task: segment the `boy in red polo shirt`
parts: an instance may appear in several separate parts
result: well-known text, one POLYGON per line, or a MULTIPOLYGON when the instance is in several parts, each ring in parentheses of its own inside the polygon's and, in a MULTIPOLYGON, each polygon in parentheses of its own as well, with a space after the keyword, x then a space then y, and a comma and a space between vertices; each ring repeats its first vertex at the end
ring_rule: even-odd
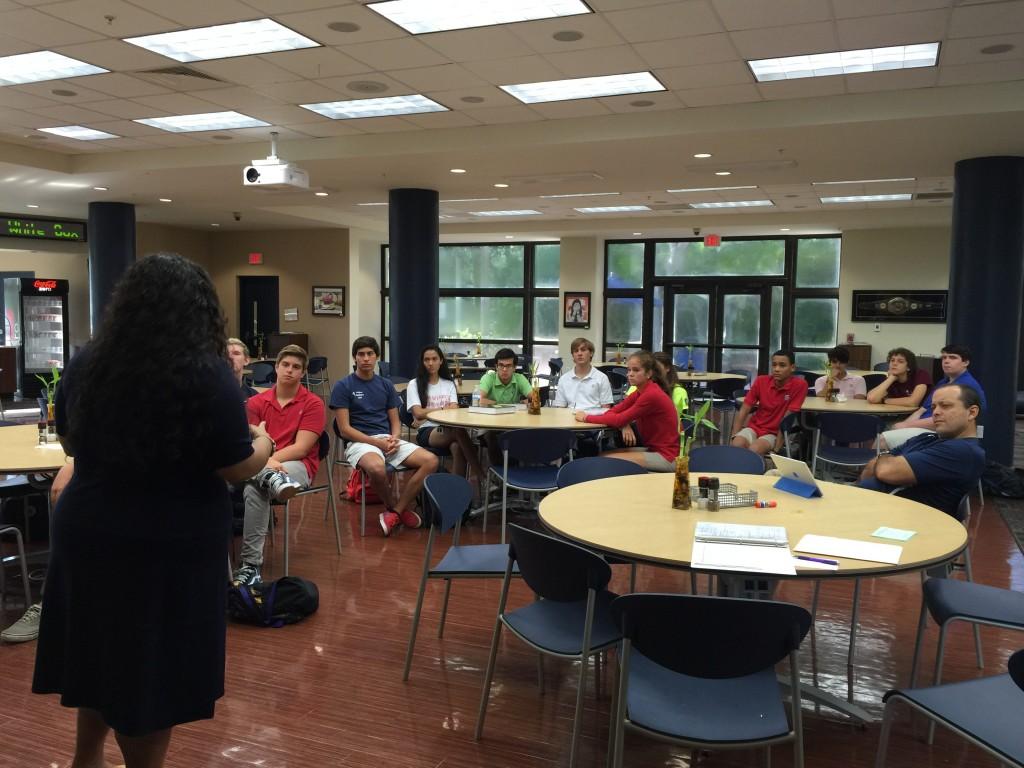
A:
POLYGON ((275 445, 265 468, 246 484, 243 494, 245 504, 241 566, 233 573, 233 583, 252 584, 261 581, 260 567, 263 561, 263 549, 271 514, 271 500, 285 501, 310 484, 317 471, 319 463, 319 438, 325 424, 325 408, 322 400, 300 384, 308 362, 306 351, 296 345, 286 345, 278 355, 275 367, 277 379, 274 387, 249 399, 246 404, 249 424, 263 423, 275 445))
POLYGON ((802 378, 793 376, 796 369, 794 352, 787 350, 779 350, 772 354, 770 375, 763 375, 756 378, 746 396, 737 416, 731 441, 731 445, 752 450, 760 455, 764 455, 774 450, 778 431, 782 421, 788 413, 800 411, 808 390, 807 382, 802 378), (751 411, 756 405, 758 410, 750 417, 751 411))

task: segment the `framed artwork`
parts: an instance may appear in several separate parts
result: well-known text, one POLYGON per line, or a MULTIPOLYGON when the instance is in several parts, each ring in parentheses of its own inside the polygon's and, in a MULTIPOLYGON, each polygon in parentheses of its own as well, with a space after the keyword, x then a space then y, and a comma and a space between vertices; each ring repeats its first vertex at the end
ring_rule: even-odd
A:
POLYGON ((564 296, 563 315, 563 325, 567 328, 589 328, 590 322, 591 292, 566 292, 564 296))
POLYGON ((927 291, 915 290, 860 291, 854 290, 852 294, 852 320, 863 322, 942 323, 946 323, 948 294, 946 290, 927 291))
POLYGON ((345 287, 331 286, 313 286, 312 291, 312 314, 320 316, 328 315, 340 317, 345 317, 345 287))

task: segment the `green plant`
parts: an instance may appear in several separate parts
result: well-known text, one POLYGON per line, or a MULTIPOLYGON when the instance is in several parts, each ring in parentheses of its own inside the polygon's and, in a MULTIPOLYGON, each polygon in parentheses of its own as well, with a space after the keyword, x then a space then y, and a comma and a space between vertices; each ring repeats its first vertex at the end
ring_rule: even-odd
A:
POLYGON ((680 454, 687 457, 690 449, 695 438, 698 427, 703 426, 708 428, 713 431, 718 431, 717 425, 705 417, 712 404, 712 400, 705 400, 695 414, 683 413, 682 418, 684 422, 689 422, 692 426, 691 437, 687 438, 685 429, 680 435, 680 454))
POLYGON ((56 367, 51 368, 51 378, 46 378, 37 374, 36 377, 43 385, 45 389, 48 405, 53 405, 55 392, 57 385, 60 380, 60 370, 56 367))

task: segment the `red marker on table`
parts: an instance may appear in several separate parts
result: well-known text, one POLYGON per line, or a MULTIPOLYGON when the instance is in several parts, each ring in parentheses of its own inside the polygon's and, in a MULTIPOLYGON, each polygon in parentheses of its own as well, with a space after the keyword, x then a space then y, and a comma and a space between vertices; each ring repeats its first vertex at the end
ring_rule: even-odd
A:
POLYGON ((774 508, 777 506, 777 502, 773 500, 769 501, 758 501, 753 505, 757 508, 774 508))

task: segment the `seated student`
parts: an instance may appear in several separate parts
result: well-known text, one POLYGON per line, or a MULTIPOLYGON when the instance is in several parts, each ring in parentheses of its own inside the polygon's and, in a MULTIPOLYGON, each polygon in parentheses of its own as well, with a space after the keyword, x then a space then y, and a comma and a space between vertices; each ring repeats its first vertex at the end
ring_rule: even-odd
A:
POLYGON ((264 421, 266 430, 274 444, 265 468, 244 486, 243 497, 245 506, 240 566, 232 575, 233 582, 240 584, 254 584, 261 580, 260 568, 263 561, 263 551, 271 513, 271 500, 286 501, 301 489, 308 487, 319 466, 318 443, 325 421, 325 409, 321 399, 307 390, 301 383, 307 364, 307 353, 298 345, 287 345, 278 354, 275 366, 277 381, 273 388, 247 399, 246 407, 249 424, 257 425, 264 421))
MULTIPOLYGON (((688 396, 685 387, 678 382, 678 370, 674 363, 670 354, 663 351, 653 353, 654 361, 669 386, 670 395, 679 415, 681 425, 681 420, 688 407, 688 396)), ((632 446, 636 444, 637 436, 630 425, 626 425, 621 431, 622 439, 626 446, 632 446)), ((631 385, 626 391, 626 396, 631 395, 637 388, 631 385)))
MULTIPOLYGON (((832 373, 832 381, 834 389, 848 399, 866 399, 866 383, 862 376, 848 374, 847 367, 849 360, 849 351, 843 347, 835 347, 827 353, 828 360, 832 373)), ((827 377, 823 375, 816 380, 814 388, 817 397, 825 397, 825 392, 827 377)))
POLYGON ((554 403, 555 407, 568 407, 579 409, 610 407, 614 401, 611 385, 607 376, 604 372, 593 367, 591 363, 595 352, 594 344, 586 338, 579 337, 570 342, 574 368, 560 376, 554 403))
MULTIPOLYGON (((517 356, 513 350, 504 347, 495 354, 495 370, 486 372, 481 379, 479 385, 481 393, 480 405, 507 404, 517 404, 523 402, 533 389, 525 376, 516 372, 517 356)), ((498 443, 500 431, 488 430, 484 436, 491 465, 501 465, 503 459, 498 443)))
POLYGON ((980 409, 980 396, 973 388, 958 383, 942 385, 932 393, 933 422, 936 432, 926 432, 911 438, 897 448, 883 452, 865 467, 858 484, 862 487, 887 492, 899 487, 905 488, 900 495, 955 515, 962 497, 975 487, 985 467, 985 455, 976 436, 976 422, 980 409))
POLYGON ((459 405, 456 386, 449 371, 444 354, 439 346, 432 344, 423 348, 415 379, 409 383, 406 391, 407 407, 418 427, 416 443, 425 448, 447 448, 452 452, 453 474, 465 476, 467 461, 476 477, 482 477, 482 470, 474 447, 466 430, 448 426, 441 426, 426 420, 426 416, 430 411, 449 408, 458 409, 459 405))
POLYGON ((909 349, 896 347, 888 352, 887 359, 889 364, 888 375, 884 381, 867 393, 867 400, 872 403, 886 403, 894 405, 908 405, 916 407, 923 401, 931 385, 931 379, 927 372, 917 369, 916 358, 909 349))
POLYGON ((777 350, 771 357, 771 374, 758 376, 751 386, 737 415, 730 445, 749 449, 762 456, 774 450, 781 423, 787 414, 799 412, 806 396, 808 388, 806 381, 801 377, 793 375, 796 369, 794 353, 790 350, 777 350), (758 410, 750 417, 751 410, 756 406, 758 410))
POLYGON ((376 375, 375 370, 379 356, 379 345, 375 339, 363 335, 353 342, 352 351, 356 371, 335 384, 330 397, 330 408, 335 411, 338 431, 346 442, 345 457, 348 463, 366 473, 373 488, 386 506, 378 518, 384 535, 389 536, 400 523, 411 528, 420 528, 423 519, 414 510, 413 505, 426 477, 438 468, 436 455, 412 443, 400 439, 401 427, 398 414, 400 399, 391 381, 376 375), (385 462, 395 468, 410 467, 416 470, 405 482, 399 498, 395 502, 388 479, 385 462))
POLYGON ((256 390, 245 381, 244 370, 250 363, 250 354, 247 346, 242 340, 232 337, 227 340, 227 348, 228 359, 244 400, 257 394, 256 390))
POLYGON ((606 452, 602 455, 629 460, 655 472, 673 472, 680 447, 678 411, 669 394, 670 388, 652 355, 646 351, 640 351, 630 355, 627 362, 628 380, 636 390, 609 410, 599 415, 589 414, 583 410, 576 410, 574 416, 577 421, 605 425, 620 429, 635 421, 643 436, 645 444, 644 450, 637 449, 606 452))

